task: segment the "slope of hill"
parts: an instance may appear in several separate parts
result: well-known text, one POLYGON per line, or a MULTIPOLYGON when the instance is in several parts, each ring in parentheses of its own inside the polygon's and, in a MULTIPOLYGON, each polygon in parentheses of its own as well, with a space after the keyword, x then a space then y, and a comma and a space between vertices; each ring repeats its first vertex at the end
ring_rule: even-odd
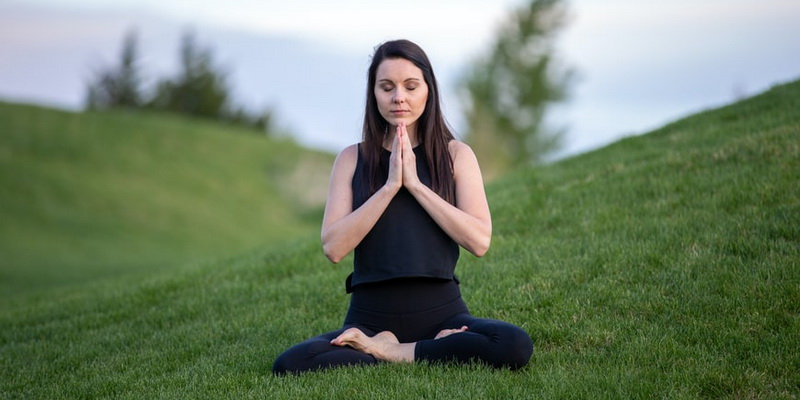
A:
POLYGON ((272 360, 289 345, 340 325, 348 300, 342 285, 350 267, 346 261, 332 268, 323 260, 317 238, 171 274, 163 274, 135 285, 109 281, 69 292, 57 300, 39 297, 0 310, 1 396, 16 398, 422 398, 797 398, 800 386, 800 187, 797 183, 800 156, 800 82, 792 82, 741 102, 686 118, 646 135, 625 139, 606 148, 543 167, 518 172, 489 186, 495 229, 493 247, 483 260, 464 255, 458 269, 464 296, 474 315, 506 320, 526 328, 537 346, 530 365, 521 371, 493 370, 483 366, 382 365, 368 368, 347 368, 294 377, 275 378, 269 373, 272 360))
POLYGON ((317 230, 315 217, 322 203, 332 156, 303 149, 289 141, 269 139, 256 133, 210 122, 194 121, 176 116, 134 112, 72 113, 31 106, 0 103, 0 209, 0 292, 13 293, 26 288, 85 281, 92 278, 132 272, 150 272, 172 265, 189 264, 213 257, 228 256, 317 230), (299 173, 302 182, 291 182, 299 173))

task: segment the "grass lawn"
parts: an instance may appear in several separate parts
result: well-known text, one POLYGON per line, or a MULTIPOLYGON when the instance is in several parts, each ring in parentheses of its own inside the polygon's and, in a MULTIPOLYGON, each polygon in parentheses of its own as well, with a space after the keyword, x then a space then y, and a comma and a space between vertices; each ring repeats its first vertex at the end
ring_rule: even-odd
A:
POLYGON ((493 370, 481 365, 383 365, 365 368, 356 367, 278 378, 270 374, 271 361, 285 348, 308 337, 339 327, 348 303, 343 282, 351 267, 348 259, 334 267, 325 261, 316 236, 302 237, 234 257, 161 271, 139 279, 107 279, 16 300, 0 311, 0 398, 69 398, 288 398, 331 399, 413 398, 610 398, 760 398, 797 399, 800 393, 800 81, 782 85, 754 98, 689 117, 647 134, 622 140, 605 148, 545 166, 522 170, 493 182, 487 189, 495 225, 492 249, 482 260, 464 254, 458 270, 463 294, 474 315, 511 321, 530 333, 536 346, 530 365, 520 371, 493 370))
POLYGON ((204 262, 213 257, 234 255, 299 235, 318 232, 318 216, 324 201, 324 188, 317 193, 299 190, 326 184, 333 155, 304 150, 290 141, 268 138, 256 132, 204 121, 195 121, 176 116, 141 112, 72 113, 31 106, 0 103, 0 217, 0 293, 18 295, 58 286, 78 285, 101 278, 148 274, 193 262, 204 262))

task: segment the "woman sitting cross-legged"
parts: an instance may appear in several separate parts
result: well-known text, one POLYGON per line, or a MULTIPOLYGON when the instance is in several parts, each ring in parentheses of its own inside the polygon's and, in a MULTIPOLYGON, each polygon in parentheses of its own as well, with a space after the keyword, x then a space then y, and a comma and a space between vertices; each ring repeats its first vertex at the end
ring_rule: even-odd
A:
POLYGON ((304 341, 286 350, 274 362, 273 373, 295 373, 345 365, 416 361, 457 362, 479 361, 498 368, 519 369, 527 364, 533 352, 533 343, 525 331, 510 323, 472 316, 462 298, 454 273, 461 246, 480 258, 489 248, 492 228, 491 219, 478 162, 470 147, 454 138, 443 117, 436 79, 426 54, 414 43, 404 40, 386 42, 377 48, 369 69, 362 142, 345 148, 334 162, 322 227, 323 252, 334 264, 354 250, 354 268, 345 285, 352 298, 342 328, 304 341))

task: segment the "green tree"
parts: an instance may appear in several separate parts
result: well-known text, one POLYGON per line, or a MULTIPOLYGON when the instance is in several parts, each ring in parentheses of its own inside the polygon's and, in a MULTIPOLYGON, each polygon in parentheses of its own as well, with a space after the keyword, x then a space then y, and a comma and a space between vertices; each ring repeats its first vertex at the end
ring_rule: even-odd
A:
POLYGON ((215 66, 212 61, 212 54, 210 50, 202 48, 197 45, 193 34, 189 32, 183 36, 180 52, 180 70, 174 79, 163 79, 158 83, 154 97, 150 102, 150 107, 195 116, 207 117, 215 119, 224 119, 232 114, 229 110, 229 91, 226 81, 226 74, 215 66))
POLYGON ((174 78, 162 78, 146 96, 141 88, 142 80, 139 67, 136 34, 132 29, 124 38, 119 66, 100 70, 87 87, 86 105, 87 109, 106 109, 122 107, 135 108, 145 108, 213 119, 236 125, 250 127, 263 133, 268 133, 275 128, 273 111, 268 108, 260 113, 252 113, 242 106, 234 105, 231 100, 231 92, 227 84, 225 71, 214 65, 212 52, 208 49, 198 46, 192 32, 185 33, 182 39, 180 50, 180 69, 174 78))
POLYGON ((131 30, 124 36, 119 66, 105 69, 98 72, 93 80, 88 84, 86 102, 86 108, 91 109, 104 109, 124 107, 136 108, 142 105, 143 100, 140 86, 142 82, 138 61, 137 39, 135 30, 131 30))
POLYGON ((546 113, 553 104, 565 99, 572 76, 572 71, 559 66, 554 55, 554 37, 566 22, 567 10, 560 0, 534 0, 512 13, 509 23, 503 26, 487 54, 477 60, 470 68, 463 83, 466 94, 467 141, 472 145, 489 175, 496 175, 516 165, 541 162, 546 155, 558 149, 562 133, 548 128, 543 124, 546 113))

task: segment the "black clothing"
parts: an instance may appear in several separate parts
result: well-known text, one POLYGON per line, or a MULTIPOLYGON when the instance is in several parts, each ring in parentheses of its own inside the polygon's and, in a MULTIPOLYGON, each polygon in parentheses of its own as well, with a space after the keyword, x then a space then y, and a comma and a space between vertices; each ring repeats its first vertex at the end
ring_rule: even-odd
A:
MULTIPOLYGON (((402 344, 416 342, 414 360, 465 362, 476 359, 493 366, 516 369, 526 365, 533 352, 533 343, 525 330, 505 322, 473 317, 462 299, 454 271, 460 248, 436 223, 408 191, 401 188, 372 229, 355 249, 354 271, 348 279, 347 289, 351 296, 350 306, 341 329, 320 335, 293 346, 278 357, 272 367, 275 374, 294 373, 342 365, 376 363, 374 357, 351 348, 333 345, 329 342, 350 327, 356 327, 370 337, 384 331, 391 331, 402 344), (440 339, 434 339, 437 333, 445 329, 457 329, 467 325, 467 331, 453 334, 440 339)), ((354 211, 371 196, 364 178, 366 169, 359 150, 358 160, 352 183, 354 211)), ((415 150, 418 177, 430 188, 431 178, 424 152, 419 145, 415 150)), ((383 151, 380 158, 384 179, 388 176, 389 152, 383 151)))
POLYGON ((532 354, 533 346, 529 335, 519 327, 505 322, 474 317, 470 315, 455 281, 441 281, 418 279, 398 279, 374 284, 359 285, 353 293, 349 310, 342 328, 307 340, 290 348, 278 357, 273 366, 274 374, 296 373, 338 366, 361 364, 373 364, 379 362, 374 357, 351 348, 331 345, 330 341, 350 327, 356 327, 369 336, 388 330, 395 334, 401 343, 416 342, 414 360, 426 360, 432 362, 467 362, 475 360, 484 362, 494 367, 516 369, 525 366, 532 354), (438 332, 445 329, 457 329, 467 325, 467 331, 450 335, 440 339, 433 339, 438 332))
MULTIPOLYGON (((376 282, 402 277, 424 277, 450 280, 454 279, 454 271, 459 255, 459 246, 436 223, 425 210, 405 188, 401 188, 372 229, 354 250, 354 272, 348 279, 348 293, 355 286, 365 283, 376 282)), ((358 208, 369 198, 369 189, 365 179, 367 169, 359 148, 357 163, 352 182, 353 198, 353 211, 358 208)), ((429 187, 431 186, 431 176, 422 146, 417 146, 414 150, 416 157, 417 173, 421 182, 429 187)), ((390 151, 383 150, 380 158, 384 181, 388 176, 390 151)))

